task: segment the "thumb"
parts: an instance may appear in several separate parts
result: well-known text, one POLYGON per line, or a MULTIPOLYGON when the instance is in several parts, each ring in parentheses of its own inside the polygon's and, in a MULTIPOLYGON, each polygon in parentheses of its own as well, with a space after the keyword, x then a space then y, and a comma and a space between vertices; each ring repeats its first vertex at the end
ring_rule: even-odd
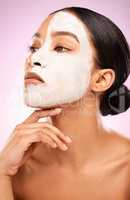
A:
POLYGON ((32 113, 29 117, 26 117, 28 118, 24 120, 23 124, 27 124, 36 122, 41 118, 55 115, 59 114, 62 110, 61 108, 54 108, 56 109, 52 108, 54 109, 41 110, 37 110, 32 113))

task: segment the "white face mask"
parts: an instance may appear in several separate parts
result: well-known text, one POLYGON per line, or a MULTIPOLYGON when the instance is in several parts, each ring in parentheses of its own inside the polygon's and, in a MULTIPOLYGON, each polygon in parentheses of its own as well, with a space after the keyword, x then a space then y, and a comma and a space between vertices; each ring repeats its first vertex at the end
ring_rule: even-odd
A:
POLYGON ((33 66, 31 72, 34 72, 42 78, 45 82, 45 84, 41 83, 36 85, 32 84, 28 84, 25 88, 24 92, 24 96, 25 104, 32 107, 39 108, 47 108, 62 104, 71 103, 80 99, 86 92, 89 85, 90 78, 90 74, 93 64, 93 57, 92 46, 90 45, 89 36, 83 24, 79 21, 77 17, 72 14, 68 12, 60 11, 53 16, 49 23, 46 37, 43 46, 33 54, 31 58, 33 64, 35 62, 39 62, 42 64, 46 64, 46 68, 42 68, 39 66, 33 66), (51 41, 52 43, 51 32, 55 31, 64 31, 71 32, 77 36, 80 43, 78 51, 73 53, 67 52, 57 52, 51 49, 51 41))

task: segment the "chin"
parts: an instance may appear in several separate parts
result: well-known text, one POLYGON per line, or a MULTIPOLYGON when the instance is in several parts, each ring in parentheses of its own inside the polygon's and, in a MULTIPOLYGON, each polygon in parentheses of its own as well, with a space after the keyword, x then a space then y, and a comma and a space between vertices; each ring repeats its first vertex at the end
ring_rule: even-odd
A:
POLYGON ((41 102, 39 103, 35 101, 32 100, 31 102, 25 95, 24 100, 24 104, 29 107, 39 109, 49 109, 62 108, 62 105, 61 104, 49 105, 48 105, 46 101, 46 105, 44 101, 44 105, 41 105, 41 102))
POLYGON ((24 92, 24 103, 28 106, 34 108, 42 109, 46 109, 61 108, 67 108, 71 107, 73 103, 77 102, 82 97, 82 93, 77 92, 73 93, 72 94, 73 90, 71 93, 69 91, 69 95, 66 91, 65 93, 60 93, 60 95, 58 95, 58 92, 52 91, 44 90, 44 95, 41 91, 41 89, 39 90, 38 88, 34 87, 28 87, 24 92))

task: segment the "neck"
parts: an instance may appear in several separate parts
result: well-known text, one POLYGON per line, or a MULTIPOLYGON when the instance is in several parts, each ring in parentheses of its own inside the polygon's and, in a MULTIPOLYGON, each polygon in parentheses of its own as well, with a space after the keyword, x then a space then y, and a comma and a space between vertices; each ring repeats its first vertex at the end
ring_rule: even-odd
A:
POLYGON ((64 152, 60 150, 57 151, 56 157, 60 162, 61 163, 66 163, 70 164, 79 165, 87 159, 88 160, 93 159, 97 152, 98 152, 99 148, 101 145, 103 130, 102 126, 101 119, 99 112, 97 111, 96 98, 92 100, 92 98, 88 99, 84 98, 86 99, 82 99, 82 102, 75 103, 63 108, 63 111, 58 115, 51 117, 52 124, 63 132, 66 136, 70 136, 71 140, 72 138, 72 144, 71 142, 68 146, 68 150, 64 152))

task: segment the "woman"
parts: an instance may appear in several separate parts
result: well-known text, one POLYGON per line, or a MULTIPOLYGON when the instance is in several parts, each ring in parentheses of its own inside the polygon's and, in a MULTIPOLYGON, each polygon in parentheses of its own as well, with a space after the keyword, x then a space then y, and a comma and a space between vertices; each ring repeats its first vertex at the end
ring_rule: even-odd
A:
POLYGON ((7 144, 0 154, 0 190, 3 200, 21 199, 26 200, 72 200, 87 199, 102 200, 106 199, 113 200, 130 200, 130 140, 115 132, 104 127, 101 120, 101 115, 111 115, 118 114, 127 110, 130 105, 130 93, 126 86, 123 85, 130 72, 130 53, 127 42, 124 36, 117 26, 107 18, 95 12, 85 8, 75 7, 68 7, 52 13, 45 19, 33 37, 33 43, 29 48, 30 52, 25 65, 25 85, 24 89, 25 99, 25 104, 31 107, 40 109, 31 114, 24 122, 16 126, 7 144), (48 122, 40 122, 39 119, 45 117, 49 117, 48 122))

